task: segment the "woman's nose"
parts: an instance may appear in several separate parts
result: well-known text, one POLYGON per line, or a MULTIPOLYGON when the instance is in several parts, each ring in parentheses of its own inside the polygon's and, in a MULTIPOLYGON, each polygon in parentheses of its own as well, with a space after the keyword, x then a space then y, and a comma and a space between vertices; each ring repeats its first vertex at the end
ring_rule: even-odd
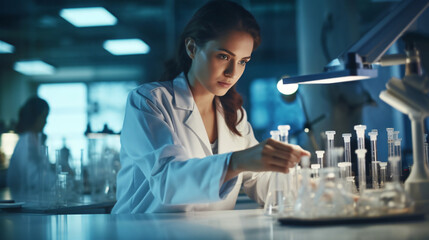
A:
POLYGON ((227 67, 224 72, 225 76, 229 77, 230 78, 234 78, 236 73, 236 69, 235 65, 233 61, 230 61, 227 66, 227 67))

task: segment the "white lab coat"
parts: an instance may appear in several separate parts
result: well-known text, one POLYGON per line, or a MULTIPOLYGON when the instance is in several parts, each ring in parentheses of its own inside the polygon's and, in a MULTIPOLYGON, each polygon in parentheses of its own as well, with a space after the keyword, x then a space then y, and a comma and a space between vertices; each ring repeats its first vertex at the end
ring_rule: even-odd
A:
POLYGON ((117 202, 112 210, 113 214, 126 213, 171 212, 233 209, 242 183, 247 194, 262 204, 266 194, 268 184, 269 174, 245 172, 222 185, 229 163, 231 152, 244 149, 257 144, 253 131, 245 115, 242 122, 236 127, 242 133, 241 137, 234 134, 228 129, 223 116, 221 107, 217 106, 218 148, 218 154, 213 155, 210 143, 201 117, 183 73, 172 81, 147 83, 140 86, 129 94, 121 137, 121 168, 117 177, 117 202))
POLYGON ((55 175, 53 171, 51 171, 49 162, 42 156, 43 150, 39 135, 41 135, 31 132, 26 132, 19 135, 19 139, 15 147, 13 154, 11 158, 9 167, 7 171, 7 184, 13 194, 15 199, 20 199, 27 195, 29 196, 40 193, 41 190, 49 189, 55 185, 55 175))

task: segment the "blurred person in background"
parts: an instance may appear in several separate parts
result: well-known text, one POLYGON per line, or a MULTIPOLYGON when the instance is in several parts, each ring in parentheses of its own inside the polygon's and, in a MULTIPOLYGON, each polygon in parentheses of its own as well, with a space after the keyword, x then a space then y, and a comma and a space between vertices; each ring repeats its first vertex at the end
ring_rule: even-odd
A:
POLYGON ((46 136, 43 132, 49 112, 49 106, 46 101, 38 97, 30 97, 20 109, 18 122, 15 129, 17 134, 19 134, 19 139, 16 145, 12 156, 7 174, 7 185, 10 189, 13 195, 31 193, 54 186, 55 180, 55 172, 51 167, 46 154, 44 144, 46 136))

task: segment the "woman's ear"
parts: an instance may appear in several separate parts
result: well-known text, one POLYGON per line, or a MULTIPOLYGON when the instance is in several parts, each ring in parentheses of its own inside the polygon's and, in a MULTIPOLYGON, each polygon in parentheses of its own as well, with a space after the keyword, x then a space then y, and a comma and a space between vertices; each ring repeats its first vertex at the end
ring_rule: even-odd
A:
POLYGON ((185 48, 188 55, 191 59, 194 59, 196 52, 196 45, 195 41, 191 38, 186 38, 185 41, 185 48))

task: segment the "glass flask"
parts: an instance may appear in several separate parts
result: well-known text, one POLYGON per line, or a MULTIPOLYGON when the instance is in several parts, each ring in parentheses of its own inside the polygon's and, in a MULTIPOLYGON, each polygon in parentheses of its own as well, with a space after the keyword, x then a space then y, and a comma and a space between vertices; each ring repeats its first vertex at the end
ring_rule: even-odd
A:
POLYGON ((351 216, 354 212, 353 204, 354 204, 352 195, 347 193, 338 179, 339 179, 339 168, 325 168, 320 170, 321 176, 319 186, 316 192, 313 202, 314 207, 313 216, 318 218, 322 217, 322 218, 351 216))
POLYGON ((299 189, 297 198, 294 205, 294 216, 302 218, 311 218, 313 214, 313 200, 315 193, 315 191, 311 183, 311 171, 308 167, 311 159, 307 156, 301 158, 301 163, 302 167, 301 171, 302 179, 301 185, 299 189))
POLYGON ((269 186, 264 206, 264 214, 268 216, 274 216, 279 214, 285 212, 284 206, 285 200, 286 202, 285 193, 284 195, 286 188, 285 183, 286 175, 281 173, 271 173, 269 182, 269 186))

